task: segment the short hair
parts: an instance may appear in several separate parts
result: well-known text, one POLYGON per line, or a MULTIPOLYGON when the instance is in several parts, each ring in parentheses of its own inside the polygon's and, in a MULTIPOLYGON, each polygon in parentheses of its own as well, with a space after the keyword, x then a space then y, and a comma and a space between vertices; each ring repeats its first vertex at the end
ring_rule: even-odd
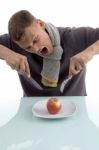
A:
POLYGON ((26 10, 22 10, 20 11, 19 11, 12 15, 10 19, 9 18, 8 27, 8 32, 10 36, 12 39, 12 40, 16 41, 20 41, 21 37, 24 35, 25 29, 26 27, 30 26, 33 22, 33 21, 37 19, 28 11, 26 10))

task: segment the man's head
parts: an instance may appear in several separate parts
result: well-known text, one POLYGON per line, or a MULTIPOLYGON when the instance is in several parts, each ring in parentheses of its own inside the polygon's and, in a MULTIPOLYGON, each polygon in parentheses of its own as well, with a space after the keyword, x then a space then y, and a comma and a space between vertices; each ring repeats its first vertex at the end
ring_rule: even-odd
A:
POLYGON ((23 10, 16 12, 10 19, 8 25, 8 30, 9 34, 13 41, 17 43, 19 46, 32 53, 41 54, 47 54, 45 55, 52 53, 53 49, 52 43, 50 38, 48 34, 45 29, 45 24, 44 22, 40 20, 35 18, 31 13, 25 10, 23 10))

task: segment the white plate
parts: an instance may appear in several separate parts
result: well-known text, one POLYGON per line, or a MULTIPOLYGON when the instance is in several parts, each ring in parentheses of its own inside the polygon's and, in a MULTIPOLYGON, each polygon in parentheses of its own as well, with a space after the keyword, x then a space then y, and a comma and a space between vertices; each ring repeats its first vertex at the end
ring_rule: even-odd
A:
POLYGON ((72 116, 75 112, 76 111, 76 107, 74 103, 70 101, 65 100, 61 100, 62 107, 59 113, 57 114, 53 114, 55 115, 50 114, 47 110, 46 103, 47 105, 47 100, 41 100, 43 101, 39 101, 33 105, 32 109, 33 115, 38 117, 45 118, 53 119, 56 118, 63 118, 72 116))

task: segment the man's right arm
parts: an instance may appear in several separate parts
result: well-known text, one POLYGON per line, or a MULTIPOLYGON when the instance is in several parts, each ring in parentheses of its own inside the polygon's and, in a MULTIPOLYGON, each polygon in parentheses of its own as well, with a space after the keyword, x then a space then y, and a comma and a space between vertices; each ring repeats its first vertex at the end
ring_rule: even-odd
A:
POLYGON ((13 51, 5 46, 1 44, 0 45, 0 58, 5 60, 8 65, 13 69, 14 69, 20 73, 26 75, 26 76, 30 76, 30 71, 28 62, 26 56, 20 54, 13 51))

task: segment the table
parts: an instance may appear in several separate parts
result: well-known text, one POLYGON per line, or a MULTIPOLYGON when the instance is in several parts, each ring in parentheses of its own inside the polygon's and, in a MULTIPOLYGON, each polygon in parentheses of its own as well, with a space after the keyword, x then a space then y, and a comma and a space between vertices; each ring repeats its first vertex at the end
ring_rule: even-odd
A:
MULTIPOLYGON (((22 98, 20 101, 17 111, 13 113, 13 112, 9 115, 13 114, 11 118, 10 117, 7 121, 8 115, 4 115, 2 118, 0 115, 0 122, 4 121, 2 120, 7 120, 4 124, 0 126, 0 150, 99 150, 99 128, 94 122, 91 118, 89 114, 88 107, 87 105, 88 101, 93 105, 90 101, 90 97, 83 97, 77 96, 79 97, 57 97, 58 99, 63 100, 67 100, 71 101, 76 104, 77 109, 75 115, 72 116, 67 118, 61 119, 46 119, 40 118, 33 116, 32 111, 32 107, 37 101, 49 99, 51 97, 38 97, 22 98)), ((96 106, 99 106, 98 99, 99 98, 95 98, 96 106)), ((97 120, 99 124, 99 112, 97 112, 97 120)), ((2 113, 4 109, 5 108, 2 108, 2 113)), ((91 114, 94 114, 94 110, 93 113, 91 114)))

